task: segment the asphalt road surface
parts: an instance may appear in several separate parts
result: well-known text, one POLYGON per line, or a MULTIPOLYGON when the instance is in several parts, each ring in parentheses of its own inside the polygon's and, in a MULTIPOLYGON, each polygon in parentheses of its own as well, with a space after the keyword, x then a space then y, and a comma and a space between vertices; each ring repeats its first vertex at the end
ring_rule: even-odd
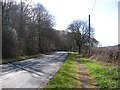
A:
POLYGON ((3 65, 0 65, 0 68, 2 68, 2 73, 0 73, 0 83, 2 83, 2 88, 43 88, 55 74, 60 68, 67 56, 67 52, 58 52, 51 54, 33 58, 21 61, 16 62, 3 65))

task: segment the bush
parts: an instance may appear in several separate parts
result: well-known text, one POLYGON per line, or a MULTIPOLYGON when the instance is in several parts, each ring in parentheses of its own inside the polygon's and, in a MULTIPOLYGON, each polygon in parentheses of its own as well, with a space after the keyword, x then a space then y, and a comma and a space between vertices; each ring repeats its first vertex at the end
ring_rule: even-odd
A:
POLYGON ((120 52, 117 47, 101 47, 97 48, 92 48, 91 51, 91 58, 90 56, 91 59, 100 60, 104 62, 109 63, 118 64, 118 61, 120 57, 120 52))

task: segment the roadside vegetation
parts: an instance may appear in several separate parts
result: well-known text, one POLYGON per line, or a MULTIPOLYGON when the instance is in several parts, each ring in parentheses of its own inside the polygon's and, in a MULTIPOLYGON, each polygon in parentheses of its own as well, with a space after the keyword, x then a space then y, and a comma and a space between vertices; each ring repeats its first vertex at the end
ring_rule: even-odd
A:
POLYGON ((81 86, 79 85, 81 85, 79 77, 79 63, 76 61, 73 53, 69 53, 68 56, 68 57, 64 63, 61 68, 54 77, 50 80, 48 84, 44 89, 51 88, 58 88, 56 89, 63 88, 80 88, 81 86))
POLYGON ((91 48, 91 54, 90 58, 96 60, 101 61, 106 63, 110 63, 114 65, 118 65, 120 57, 120 53, 119 49, 120 47, 120 43, 119 45, 108 47, 103 47, 91 48))
POLYGON ((96 88, 103 88, 112 89, 119 88, 119 84, 118 82, 120 78, 119 79, 118 72, 118 67, 116 66, 114 66, 110 64, 98 61, 94 61, 87 58, 85 58, 81 55, 78 55, 78 53, 69 53, 68 57, 64 63, 61 68, 54 77, 50 80, 48 84, 44 89, 49 88, 49 89, 56 88, 60 89, 61 88, 82 88, 81 84, 82 84, 80 77, 80 67, 79 69, 80 65, 79 62, 77 62, 75 58, 76 56, 80 58, 80 62, 84 64, 85 64, 85 65, 89 71, 91 75, 94 79, 96 84, 95 85, 96 88))
POLYGON ((84 63, 90 71, 92 75, 95 79, 97 83, 96 87, 97 86, 100 88, 110 88, 108 89, 113 88, 119 88, 119 83, 118 82, 120 78, 119 78, 118 73, 118 69, 117 65, 116 67, 110 64, 97 61, 93 61, 86 58, 81 57, 80 59, 82 63, 84 63))

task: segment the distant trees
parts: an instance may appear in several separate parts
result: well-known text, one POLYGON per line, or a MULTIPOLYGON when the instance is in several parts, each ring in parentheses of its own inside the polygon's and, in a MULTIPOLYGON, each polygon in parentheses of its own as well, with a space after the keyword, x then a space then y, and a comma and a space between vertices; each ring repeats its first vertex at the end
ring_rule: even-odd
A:
MULTIPOLYGON (((68 32, 72 34, 72 39, 73 37, 79 49, 79 52, 80 54, 82 49, 80 49, 84 47, 84 49, 87 49, 89 46, 89 31, 87 22, 80 20, 76 20, 74 21, 69 25, 67 29, 70 31, 68 32)), ((90 30, 91 35, 90 40, 90 44, 91 46, 95 46, 95 42, 97 44, 98 43, 96 39, 92 37, 93 35, 94 30, 91 26, 91 32, 90 30)))

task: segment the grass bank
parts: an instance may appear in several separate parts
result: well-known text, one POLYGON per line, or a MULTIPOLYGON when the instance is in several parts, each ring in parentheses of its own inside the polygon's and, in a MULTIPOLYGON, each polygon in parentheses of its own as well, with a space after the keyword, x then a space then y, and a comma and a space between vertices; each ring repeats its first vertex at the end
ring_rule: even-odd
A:
POLYGON ((95 79, 97 83, 97 86, 100 88, 110 88, 108 89, 113 88, 120 88, 119 85, 118 81, 120 78, 118 75, 118 68, 114 66, 100 62, 96 61, 97 62, 94 62, 86 58, 82 58, 84 57, 80 58, 81 62, 83 62, 87 67, 90 71, 92 75, 95 79))
POLYGON ((80 84, 79 73, 79 63, 75 60, 74 55, 74 53, 69 53, 67 59, 66 60, 59 71, 57 73, 49 82, 47 86, 46 85, 45 89, 48 88, 58 88, 56 89, 63 88, 80 88, 80 84))

